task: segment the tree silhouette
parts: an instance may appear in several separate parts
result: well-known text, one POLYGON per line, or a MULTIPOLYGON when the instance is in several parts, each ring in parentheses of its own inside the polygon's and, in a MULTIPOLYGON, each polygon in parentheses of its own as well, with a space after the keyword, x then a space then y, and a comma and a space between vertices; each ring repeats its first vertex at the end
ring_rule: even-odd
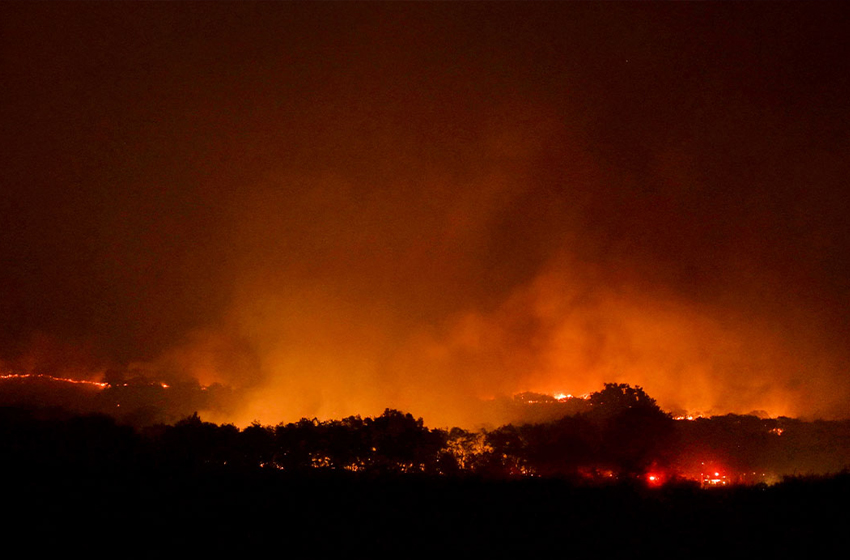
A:
POLYGON ((643 473, 651 464, 660 464, 669 462, 670 443, 674 434, 674 424, 671 416, 663 411, 651 397, 639 386, 633 387, 627 384, 606 383, 602 391, 591 394, 589 401, 590 409, 587 414, 588 419, 600 426, 600 460, 608 466, 624 474, 631 475, 643 473))
POLYGON ((600 434, 597 426, 581 415, 566 417, 551 423, 522 426, 521 431, 526 444, 526 457, 529 465, 535 473, 544 476, 574 476, 583 466, 592 465, 598 456, 600 434))
POLYGON ((485 439, 488 448, 477 465, 479 472, 488 476, 505 476, 516 475, 524 472, 527 463, 526 456, 527 444, 520 429, 510 424, 500 427, 495 430, 486 432, 485 439))
POLYGON ((446 445, 446 433, 438 430, 430 430, 425 427, 422 418, 416 419, 410 414, 387 408, 382 415, 374 419, 366 419, 365 424, 368 430, 374 453, 373 464, 378 470, 423 471, 437 472, 440 453, 446 445))
POLYGON ((631 387, 627 384, 605 383, 602 391, 592 393, 588 399, 590 407, 588 415, 592 419, 605 421, 617 416, 628 410, 638 409, 664 414, 654 399, 649 396, 640 386, 631 387))

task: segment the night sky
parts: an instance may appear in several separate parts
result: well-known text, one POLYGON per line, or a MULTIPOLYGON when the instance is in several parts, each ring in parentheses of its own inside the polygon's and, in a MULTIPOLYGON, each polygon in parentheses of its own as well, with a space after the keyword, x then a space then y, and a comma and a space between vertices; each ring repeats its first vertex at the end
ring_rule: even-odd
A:
POLYGON ((380 413, 387 406, 409 411, 436 425, 475 423, 477 401, 524 391, 585 393, 614 381, 640 385, 666 409, 831 418, 850 417, 850 8, 830 2, 686 3, 340 3, 2 2, 0 6, 0 154, 0 362, 7 371, 102 379, 106 370, 133 370, 162 380, 189 379, 235 387, 241 406, 214 420, 248 423, 380 413))

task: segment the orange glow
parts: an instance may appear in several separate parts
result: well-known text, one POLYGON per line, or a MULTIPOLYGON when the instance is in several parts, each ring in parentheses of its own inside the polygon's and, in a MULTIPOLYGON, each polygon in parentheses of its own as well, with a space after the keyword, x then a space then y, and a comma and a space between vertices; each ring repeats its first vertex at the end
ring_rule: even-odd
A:
MULTIPOLYGON (((727 486, 733 482, 733 479, 724 470, 715 468, 715 469, 700 473, 699 479, 702 486, 707 487, 727 486)), ((703 465, 704 469, 706 466, 704 463, 703 465)))
POLYGON ((543 274, 509 298, 501 308, 488 314, 468 314, 450 319, 441 329, 418 330, 399 340, 392 332, 392 319, 379 311, 366 320, 329 294, 301 293, 301 302, 257 297, 256 289, 244 303, 241 323, 260 349, 260 384, 251 392, 240 415, 242 424, 255 419, 269 423, 313 416, 326 419, 352 414, 375 414, 388 406, 412 411, 434 425, 474 426, 484 420, 476 410, 477 403, 488 396, 528 390, 551 394, 557 401, 571 395, 551 388, 568 382, 574 394, 595 392, 605 382, 623 382, 643 386, 664 408, 708 411, 712 414, 745 413, 759 409, 771 416, 805 413, 806 401, 780 383, 764 387, 756 372, 779 372, 806 365, 782 351, 779 339, 768 333, 758 333, 742 318, 732 334, 696 306, 682 302, 659 302, 633 295, 602 292, 591 308, 565 310, 576 289, 556 265, 551 274, 543 274), (514 341, 513 323, 526 322, 529 315, 537 322, 548 326, 549 335, 532 349, 514 341), (741 367, 754 372, 752 377, 735 377, 741 367), (280 317, 301 329, 277 324, 280 317), (336 325, 327 322, 335 316, 336 325))
MULTIPOLYGON (((90 380, 67 378, 43 374, 18 374, 8 373, 0 376, 0 380, 36 380, 40 379, 53 382, 64 383, 87 386, 99 389, 103 389, 113 387, 110 383, 90 380)), ((172 387, 169 384, 162 382, 151 383, 163 389, 169 389, 172 387)), ((130 387, 132 383, 120 383, 119 387, 130 387)), ((207 386, 201 386, 200 390, 206 390, 207 386)))
POLYGON ((663 485, 665 481, 665 477, 661 474, 656 472, 651 472, 646 475, 646 481, 649 486, 654 487, 659 487, 663 485))
POLYGON ((850 298, 846 298, 850 248, 846 211, 848 81, 833 60, 844 29, 819 17, 804 25, 787 9, 753 25, 742 11, 729 26, 706 25, 696 41, 689 9, 624 25, 633 7, 610 11, 570 4, 506 3, 491 7, 462 3, 441 15, 419 16, 419 6, 313 8, 311 3, 269 3, 234 8, 185 30, 141 10, 104 26, 97 6, 65 11, 10 6, 3 49, 8 143, 0 217, 4 235, 0 244, 0 367, 96 386, 108 369, 142 377, 176 393, 181 381, 232 389, 232 400, 213 420, 241 425, 377 415, 386 408, 408 411, 434 427, 493 427, 514 418, 501 401, 526 391, 564 401, 597 391, 607 382, 637 385, 682 420, 729 413, 834 419, 850 412, 850 298))
POLYGON ((75 384, 80 384, 102 389, 108 387, 109 383, 84 380, 56 377, 44 374, 7 374, 3 375, 0 375, 0 380, 33 379, 44 379, 50 381, 75 384))

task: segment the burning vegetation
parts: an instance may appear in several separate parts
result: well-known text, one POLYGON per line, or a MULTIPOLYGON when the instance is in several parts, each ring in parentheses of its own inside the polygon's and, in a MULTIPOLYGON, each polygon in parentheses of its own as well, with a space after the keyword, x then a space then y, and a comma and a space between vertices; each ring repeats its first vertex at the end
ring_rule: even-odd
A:
MULTIPOLYGON (((428 428, 420 418, 391 409, 376 417, 349 416, 340 420, 307 419, 270 426, 256 422, 245 428, 203 421, 196 411, 170 423, 162 410, 176 410, 174 403, 190 406, 203 405, 229 391, 225 388, 155 382, 142 378, 115 378, 108 382, 86 382, 39 375, 3 375, 4 395, 17 395, 19 402, 34 410, 32 396, 44 386, 62 386, 75 393, 88 390, 97 416, 97 426, 133 425, 123 446, 156 463, 175 463, 197 467, 256 468, 290 472, 310 470, 476 476, 488 478, 560 478, 588 483, 638 479, 655 488, 673 481, 691 481, 705 487, 776 482, 783 476, 804 473, 836 473, 850 465, 850 450, 844 443, 850 436, 850 421, 810 422, 788 418, 759 418, 754 416, 676 417, 662 410, 642 388, 610 382, 600 391, 585 395, 522 393, 510 400, 517 417, 524 421, 475 430, 428 428)), ((80 413, 76 409, 57 416, 60 407, 42 408, 34 417, 21 416, 21 408, 7 408, 5 421, 31 423, 27 438, 54 430, 53 419, 80 413)), ((14 428, 5 430, 8 455, 39 464, 39 435, 32 441, 17 440, 14 428)), ((81 448, 89 449, 87 441, 79 440, 81 448)), ((64 448, 74 453, 72 442, 64 448)))
POLYGON ((15 373, 8 371, 0 376, 0 406, 46 409, 56 409, 78 414, 103 414, 114 418, 121 423, 141 427, 156 424, 172 424, 200 410, 210 414, 227 408, 234 398, 234 389, 220 384, 202 385, 193 379, 182 378, 166 381, 148 376, 140 372, 107 371, 101 381, 56 376, 42 373, 15 373))

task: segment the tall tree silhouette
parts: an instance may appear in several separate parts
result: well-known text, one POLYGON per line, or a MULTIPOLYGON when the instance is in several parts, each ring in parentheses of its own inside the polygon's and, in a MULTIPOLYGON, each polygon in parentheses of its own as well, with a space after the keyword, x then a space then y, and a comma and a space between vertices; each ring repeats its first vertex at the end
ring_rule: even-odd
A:
POLYGON ((674 433, 674 422, 669 414, 664 412, 650 396, 640 386, 632 387, 627 384, 606 383, 603 390, 592 394, 589 399, 590 409, 587 414, 588 419, 600 426, 600 459, 611 467, 624 474, 638 474, 643 472, 653 464, 666 464, 669 460, 670 446, 674 433))

